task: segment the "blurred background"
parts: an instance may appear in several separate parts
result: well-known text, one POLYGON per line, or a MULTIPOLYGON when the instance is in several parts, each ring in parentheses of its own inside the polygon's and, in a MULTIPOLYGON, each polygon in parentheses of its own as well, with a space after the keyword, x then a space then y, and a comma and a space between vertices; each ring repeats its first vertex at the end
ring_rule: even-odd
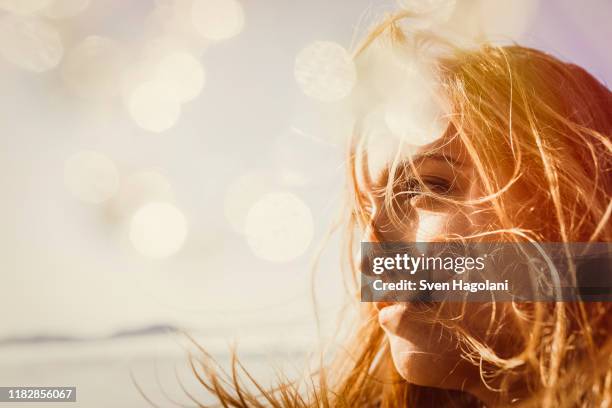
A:
POLYGON ((268 363, 300 365, 319 339, 313 314, 313 257, 319 260, 314 287, 322 317, 322 336, 331 331, 342 299, 339 236, 326 240, 331 225, 343 211, 345 141, 353 119, 342 106, 360 78, 349 54, 371 23, 398 7, 421 12, 457 39, 514 41, 541 49, 584 67, 608 85, 612 79, 612 55, 609 51, 611 4, 608 0, 577 2, 570 0, 402 0, 398 2, 364 0, 291 2, 276 0, 0 0, 0 386, 77 386, 78 407, 149 406, 134 386, 132 377, 158 406, 190 402, 179 386, 181 382, 204 402, 208 398, 194 379, 184 357, 185 341, 174 333, 186 329, 222 362, 228 358, 228 344, 236 344, 246 364, 265 381, 273 375, 268 363))

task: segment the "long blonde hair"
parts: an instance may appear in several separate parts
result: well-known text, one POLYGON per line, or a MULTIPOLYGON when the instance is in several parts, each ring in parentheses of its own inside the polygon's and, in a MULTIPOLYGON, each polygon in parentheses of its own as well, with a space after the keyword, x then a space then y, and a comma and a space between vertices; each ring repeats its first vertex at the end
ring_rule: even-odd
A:
MULTIPOLYGON (((445 42, 449 51, 435 62, 441 91, 450 107, 449 123, 466 149, 486 190, 486 200, 496 217, 498 231, 537 242, 612 242, 610 215, 612 209, 612 142, 612 93, 581 68, 539 51, 519 46, 500 46, 486 45, 473 49, 454 47, 445 42), (509 192, 518 185, 530 193, 520 205, 508 201, 509 192)), ((463 393, 411 385, 402 379, 394 368, 385 336, 377 322, 375 309, 370 304, 358 302, 358 263, 355 259, 355 245, 361 231, 371 224, 370 199, 373 188, 364 157, 368 154, 360 134, 352 137, 348 153, 348 191, 350 211, 346 219, 348 261, 352 296, 360 317, 344 346, 330 365, 323 365, 307 379, 281 382, 273 389, 263 389, 233 358, 231 374, 225 376, 205 351, 192 357, 193 370, 203 385, 215 395, 223 407, 239 407, 418 406, 482 406, 474 397, 463 393), (243 376, 252 387, 244 386, 243 376)), ((483 381, 493 379, 499 396, 508 395, 519 379, 528 394, 514 403, 520 406, 547 407, 595 407, 612 406, 612 306, 605 302, 535 303, 525 308, 515 305, 514 309, 520 318, 519 348, 511 355, 499 355, 493 346, 458 330, 463 358, 479 367, 483 381)), ((357 58, 376 41, 386 40, 394 47, 405 47, 408 40, 398 25, 404 14, 390 18, 375 28, 357 52, 357 58)), ((394 172, 389 171, 390 177, 382 193, 389 213, 397 212, 394 172)), ((492 323, 503 317, 493 308, 492 323)), ((398 164, 388 163, 389 170, 398 164)))

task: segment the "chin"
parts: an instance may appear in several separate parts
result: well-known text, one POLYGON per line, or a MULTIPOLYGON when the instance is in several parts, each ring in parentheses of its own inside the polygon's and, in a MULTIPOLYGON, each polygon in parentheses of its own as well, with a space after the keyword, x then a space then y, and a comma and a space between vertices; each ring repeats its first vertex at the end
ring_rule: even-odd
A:
POLYGON ((461 357, 461 351, 457 337, 441 325, 436 325, 430 320, 415 319, 411 312, 410 305, 402 304, 394 304, 381 308, 379 315, 379 322, 387 336, 394 365, 401 377, 411 384, 428 387, 457 390, 464 390, 480 378, 478 367, 474 366, 461 357))
POLYGON ((394 365, 400 376, 408 382, 415 385, 454 390, 463 390, 471 382, 473 367, 460 357, 459 350, 454 350, 453 354, 448 350, 444 351, 427 346, 432 345, 418 345, 402 337, 387 333, 394 365))
POLYGON ((396 369, 401 376, 407 381, 413 384, 424 386, 431 386, 438 387, 444 376, 440 373, 443 362, 443 358, 438 354, 424 350, 407 340, 398 336, 391 334, 387 334, 389 340, 392 358, 396 369))

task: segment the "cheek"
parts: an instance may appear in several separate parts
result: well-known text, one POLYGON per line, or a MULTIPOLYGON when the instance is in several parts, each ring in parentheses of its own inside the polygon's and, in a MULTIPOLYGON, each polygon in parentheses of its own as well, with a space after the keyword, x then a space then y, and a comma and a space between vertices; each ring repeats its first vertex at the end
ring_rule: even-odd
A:
MULTIPOLYGON (((466 236, 473 232, 477 224, 473 218, 477 213, 469 209, 449 208, 437 210, 420 207, 418 205, 413 206, 412 211, 402 213, 398 212, 400 223, 391 220, 389 214, 383 209, 377 209, 372 228, 378 233, 378 240, 387 241, 426 242, 438 241, 449 235, 457 235, 466 236)), ((374 241, 373 237, 368 236, 368 240, 374 241)))
POLYGON ((415 209, 416 218, 414 223, 415 227, 415 242, 429 242, 438 241, 449 236, 467 236, 484 231, 486 226, 490 224, 490 215, 483 211, 477 211, 473 208, 462 208, 456 207, 448 210, 436 212, 430 210, 420 209, 415 209))
POLYGON ((429 242, 434 240, 439 236, 445 233, 445 230, 448 223, 448 215, 443 213, 438 213, 416 208, 416 214, 417 218, 415 240, 417 242, 429 242))

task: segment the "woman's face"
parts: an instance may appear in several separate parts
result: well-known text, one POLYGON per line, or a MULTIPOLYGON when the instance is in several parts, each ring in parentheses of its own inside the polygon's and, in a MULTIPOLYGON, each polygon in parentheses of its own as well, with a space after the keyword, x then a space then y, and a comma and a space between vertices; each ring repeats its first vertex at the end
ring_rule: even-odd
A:
MULTIPOLYGON (((457 333, 464 331, 480 340, 485 340, 492 328, 497 330, 495 338, 511 338, 510 334, 499 329, 499 322, 491 321, 492 304, 460 303, 446 305, 443 310, 436 306, 417 303, 377 302, 379 322, 388 337, 394 364, 401 376, 409 382, 418 385, 466 391, 486 400, 490 393, 482 382, 478 367, 461 357, 462 352, 457 333), (440 324, 445 319, 452 320, 447 324, 440 324), (460 315, 462 319, 452 319, 460 315)), ((372 224, 368 239, 374 240, 414 242, 435 241, 438 237, 456 234, 465 237, 483 230, 495 223, 491 213, 484 205, 449 205, 417 195, 406 197, 402 205, 408 205, 410 209, 404 212, 405 220, 401 227, 393 227, 382 205, 375 205, 372 224)), ((429 189, 443 195, 447 195, 458 201, 476 199, 484 195, 474 171, 473 165, 466 154, 458 137, 443 139, 420 150, 412 159, 419 176, 429 189)), ((498 305, 497 312, 504 306, 498 305)))

